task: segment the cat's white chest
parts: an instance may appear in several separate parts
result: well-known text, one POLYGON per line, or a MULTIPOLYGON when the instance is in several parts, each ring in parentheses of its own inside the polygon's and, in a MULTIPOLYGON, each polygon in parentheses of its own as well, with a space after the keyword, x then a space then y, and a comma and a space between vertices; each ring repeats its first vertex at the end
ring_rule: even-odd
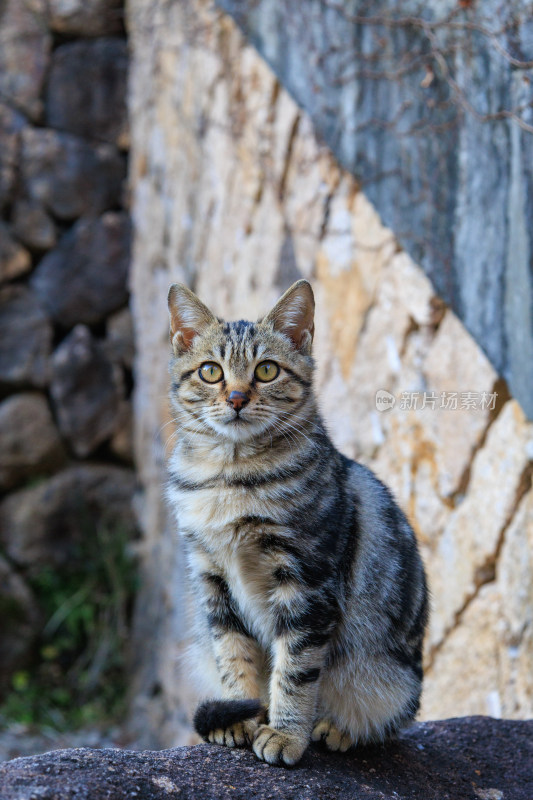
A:
POLYGON ((234 538, 236 525, 242 518, 264 514, 266 504, 244 488, 234 488, 222 487, 201 489, 191 491, 176 489, 174 495, 180 531, 194 534, 205 544, 210 551, 216 550, 218 545, 226 544, 234 538))
POLYGON ((196 572, 208 569, 209 563, 224 576, 244 621, 257 638, 266 646, 272 641, 274 628, 269 601, 272 577, 267 558, 260 548, 261 526, 248 525, 245 520, 263 517, 275 522, 279 512, 274 491, 259 487, 232 485, 214 479, 219 474, 211 460, 206 469, 198 468, 191 469, 182 461, 178 469, 188 483, 184 486, 177 483, 169 488, 169 497, 176 512, 179 532, 199 545, 205 556, 198 554, 192 558, 206 558, 206 563, 197 567, 196 572), (186 488, 194 482, 196 489, 186 488), (199 487, 202 480, 205 488, 199 487))

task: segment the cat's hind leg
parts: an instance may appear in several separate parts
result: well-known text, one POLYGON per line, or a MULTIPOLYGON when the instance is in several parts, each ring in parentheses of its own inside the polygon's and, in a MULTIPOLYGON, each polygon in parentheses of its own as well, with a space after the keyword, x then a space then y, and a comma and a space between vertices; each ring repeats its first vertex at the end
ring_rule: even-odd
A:
POLYGON ((317 742, 323 742, 329 751, 336 751, 345 752, 355 743, 349 733, 343 732, 329 719, 325 718, 318 721, 314 727, 311 736, 312 741, 317 742))

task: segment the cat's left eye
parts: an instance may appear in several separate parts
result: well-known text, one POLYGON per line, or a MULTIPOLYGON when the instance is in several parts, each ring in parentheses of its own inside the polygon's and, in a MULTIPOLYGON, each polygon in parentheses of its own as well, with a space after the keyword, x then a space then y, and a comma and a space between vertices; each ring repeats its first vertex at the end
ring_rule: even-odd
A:
POLYGON ((264 361, 257 365, 255 369, 255 377, 262 382, 269 382, 275 379, 279 375, 280 369, 277 363, 272 361, 264 361))
POLYGON ((214 362, 206 362, 201 365, 198 371, 200 378, 207 383, 216 383, 223 379, 223 371, 221 367, 214 362))

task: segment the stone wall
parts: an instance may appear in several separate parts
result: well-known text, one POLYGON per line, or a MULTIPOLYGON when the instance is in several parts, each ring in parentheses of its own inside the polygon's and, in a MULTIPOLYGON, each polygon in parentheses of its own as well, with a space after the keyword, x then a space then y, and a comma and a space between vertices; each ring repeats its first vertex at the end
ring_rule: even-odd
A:
POLYGON ((0 699, 8 688, 14 671, 35 663, 35 646, 47 618, 32 587, 41 570, 69 571, 84 536, 94 535, 102 524, 135 528, 131 503, 136 481, 132 467, 131 404, 133 345, 127 281, 129 263, 130 225, 124 188, 128 139, 126 112, 127 49, 121 4, 118 0, 7 0, 0 4, 0 440, 0 699))
POLYGON ((188 740, 187 713, 195 699, 179 658, 187 636, 179 546, 162 499, 166 456, 175 433, 166 400, 169 345, 166 296, 171 281, 188 283, 217 314, 231 318, 254 318, 264 313, 291 282, 302 276, 312 280, 317 302, 315 350, 319 403, 334 441, 343 452, 368 464, 393 490, 414 525, 427 564, 433 595, 433 611, 426 651, 426 684, 421 717, 446 717, 470 713, 524 717, 533 715, 533 491, 531 487, 533 428, 481 350, 386 227, 353 177, 338 166, 328 149, 318 141, 308 116, 301 111, 228 17, 213 8, 209 0, 129 0, 129 26, 133 57, 130 82, 132 211, 135 231, 131 282, 136 335, 135 448, 143 488, 144 580, 138 607, 135 722, 148 741, 169 744, 188 740))

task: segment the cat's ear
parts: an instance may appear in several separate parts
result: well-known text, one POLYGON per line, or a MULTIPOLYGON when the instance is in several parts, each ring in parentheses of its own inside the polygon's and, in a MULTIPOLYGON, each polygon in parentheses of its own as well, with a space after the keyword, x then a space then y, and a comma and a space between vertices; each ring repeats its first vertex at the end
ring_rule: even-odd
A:
POLYGON ((307 355, 310 354, 314 330, 314 296, 310 285, 307 281, 302 279, 293 284, 278 301, 262 322, 271 322, 275 330, 287 336, 292 342, 295 348, 307 355))
POLYGON ((180 284, 173 284, 170 288, 168 296, 168 305, 170 316, 170 337, 174 353, 178 355, 189 349, 195 337, 201 334, 206 327, 216 321, 216 317, 211 312, 190 289, 180 284))

